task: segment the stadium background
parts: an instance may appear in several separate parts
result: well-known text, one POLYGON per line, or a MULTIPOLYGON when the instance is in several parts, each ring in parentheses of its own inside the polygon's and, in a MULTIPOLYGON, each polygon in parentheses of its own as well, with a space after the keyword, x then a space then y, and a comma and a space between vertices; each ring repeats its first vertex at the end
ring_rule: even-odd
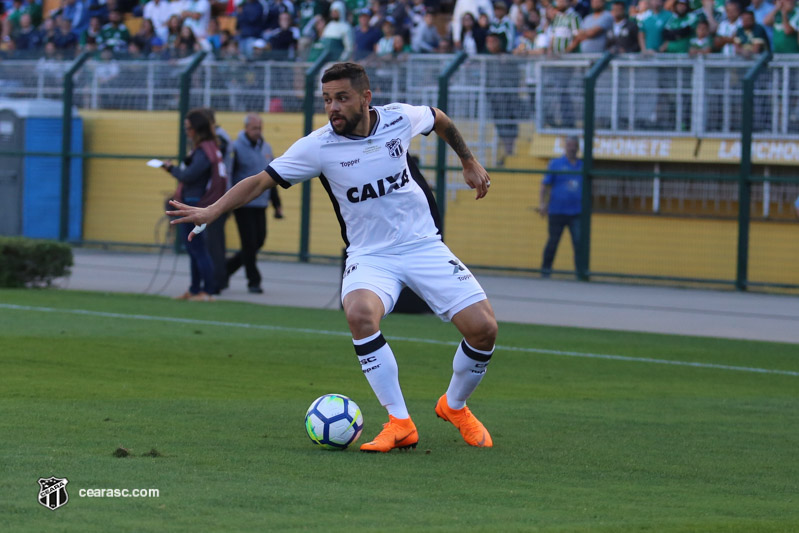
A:
MULTIPOLYGON (((796 226, 792 205, 799 191, 795 167, 799 154, 799 126, 792 117, 799 97, 796 75, 799 65, 792 57, 757 57, 764 68, 753 72, 754 60, 709 57, 701 61, 685 58, 600 57, 581 55, 549 60, 473 58, 413 54, 404 60, 369 66, 376 105, 396 101, 440 106, 446 93, 446 108, 491 174, 494 185, 488 198, 477 203, 463 184, 451 151, 442 165, 434 137, 418 139, 411 148, 432 186, 441 170, 447 187, 436 195, 446 206, 445 239, 464 261, 474 266, 536 274, 546 236, 546 221, 537 215, 538 189, 549 158, 561 156, 564 135, 578 135, 593 148, 594 163, 587 171, 593 185, 589 269, 591 279, 620 279, 709 284, 794 292, 799 286, 799 248, 795 247, 796 226), (505 154, 496 127, 508 123, 518 127, 513 153, 505 154), (743 81, 747 74, 756 74, 748 107, 743 81), (587 74, 597 66, 594 90, 585 91, 587 74), (742 191, 751 195, 748 214, 738 199, 742 191), (738 242, 742 227, 749 232, 748 243, 738 242), (751 146, 751 167, 740 162, 751 146), (452 77, 440 77, 449 66, 452 77)), ((199 56, 180 61, 116 62, 76 59, 73 95, 63 89, 70 63, 0 62, 0 77, 16 81, 3 97, 71 99, 82 122, 82 151, 71 154, 84 164, 69 179, 83 181, 82 228, 79 244, 155 248, 165 244, 163 206, 175 184, 165 173, 143 166, 149 157, 175 158, 181 147, 180 113, 194 106, 215 108, 218 122, 232 137, 239 133, 245 112, 263 112, 265 137, 278 155, 304 133, 309 116, 315 129, 325 123, 318 91, 319 60, 315 74, 305 77, 312 64, 272 62, 234 65, 199 56), (308 97, 303 90, 307 81, 314 92, 308 97)), ((271 222, 264 254, 296 259, 339 260, 342 246, 339 227, 322 186, 313 182, 311 192, 306 252, 302 250, 302 187, 282 191, 287 219, 271 222)), ((5 151, 1 156, 48 159, 59 170, 60 131, 55 129, 50 150, 36 153, 5 151)), ((571 247, 563 241, 554 266, 561 275, 574 275, 571 247)), ((237 248, 237 235, 233 223, 227 226, 228 248, 237 248)))

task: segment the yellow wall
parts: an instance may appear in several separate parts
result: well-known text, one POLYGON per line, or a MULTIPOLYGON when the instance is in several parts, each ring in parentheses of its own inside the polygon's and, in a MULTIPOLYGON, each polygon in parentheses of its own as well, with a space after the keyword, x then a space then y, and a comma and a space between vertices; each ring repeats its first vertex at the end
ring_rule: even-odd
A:
MULTIPOLYGON (((597 214, 592 219, 592 271, 734 280, 738 226, 734 220, 720 220, 597 214)), ((491 195, 477 202, 472 191, 462 190, 447 199, 446 241, 466 264, 538 268, 547 234, 546 221, 533 210, 537 205, 541 174, 493 173, 491 195)), ((145 160, 91 159, 85 165, 85 240, 156 244, 155 227, 163 216, 163 202, 174 190, 175 180, 161 170, 145 167, 145 160)), ((177 153, 177 121, 175 112, 131 112, 83 111, 86 150, 90 152, 165 155, 177 153)), ((799 224, 753 221, 751 228, 750 280, 764 282, 799 284, 799 246, 795 246, 799 224)), ((338 224, 326 193, 317 180, 312 180, 311 254, 339 256, 343 245, 338 224)), ((266 250, 293 253, 298 251, 301 186, 280 191, 286 218, 277 221, 270 216, 266 250)), ((278 156, 302 135, 302 117, 298 114, 264 114, 264 135, 278 156)), ((217 120, 234 138, 242 128, 244 113, 218 113, 217 120)), ((555 269, 572 270, 572 251, 566 233, 556 256, 555 269)), ((228 248, 238 248, 238 239, 233 220, 227 222, 228 248)), ((546 168, 546 159, 525 159, 527 168, 546 168)), ((323 125, 324 116, 316 116, 315 127, 323 125)))

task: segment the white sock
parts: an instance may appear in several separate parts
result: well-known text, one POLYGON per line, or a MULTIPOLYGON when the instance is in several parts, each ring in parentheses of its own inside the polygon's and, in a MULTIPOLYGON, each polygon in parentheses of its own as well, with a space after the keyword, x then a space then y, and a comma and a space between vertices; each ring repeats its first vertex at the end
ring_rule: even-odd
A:
POLYGON ((379 401, 387 410, 390 415, 402 419, 409 418, 409 414, 403 397, 398 378, 398 367, 393 352, 380 331, 373 335, 359 340, 352 339, 364 374, 379 401))
POLYGON ((473 348, 463 339, 457 349, 453 361, 453 375, 446 394, 448 406, 452 409, 460 409, 464 407, 468 399, 482 380, 493 353, 493 349, 487 352, 473 348))

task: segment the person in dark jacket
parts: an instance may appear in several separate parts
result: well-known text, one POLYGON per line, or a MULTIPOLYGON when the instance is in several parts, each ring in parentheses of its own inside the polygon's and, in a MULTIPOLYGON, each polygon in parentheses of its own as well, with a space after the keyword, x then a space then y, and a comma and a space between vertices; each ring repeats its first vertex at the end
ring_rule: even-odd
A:
POLYGON ((261 34, 264 29, 264 10, 262 4, 257 0, 248 0, 239 6, 236 17, 237 19, 237 29, 240 51, 249 59, 252 55, 252 46, 255 41, 261 37, 261 34))
MULTIPOLYGON (((227 277, 233 275, 240 267, 244 266, 248 282, 248 292, 262 294, 261 282, 262 278, 257 266, 257 253, 263 245, 267 235, 266 212, 270 197, 269 193, 265 192, 244 206, 234 210, 234 214, 241 242, 241 249, 227 260, 227 277)), ((248 114, 245 119, 245 129, 241 131, 231 147, 232 157, 231 184, 234 185, 246 177, 256 174, 268 166, 273 158, 271 146, 262 138, 262 119, 256 114, 248 114)))
POLYGON ((629 18, 627 14, 627 5, 625 0, 614 0, 611 9, 611 14, 613 18, 613 26, 607 34, 606 49, 616 54, 623 53, 633 53, 641 51, 638 41, 638 30, 637 23, 629 18))
MULTIPOLYGON (((195 109, 188 112, 184 121, 185 134, 191 139, 194 149, 179 167, 168 161, 164 161, 163 168, 179 181, 179 185, 174 197, 183 203, 196 206, 207 206, 214 202, 225 192, 224 173, 224 165, 210 118, 205 109, 195 109)), ((189 233, 193 228, 189 226, 180 226, 180 240, 185 246, 190 258, 191 285, 188 291, 177 298, 185 300, 200 301, 213 301, 212 295, 217 291, 212 260, 206 245, 204 232, 197 234, 190 242, 187 238, 189 233)))

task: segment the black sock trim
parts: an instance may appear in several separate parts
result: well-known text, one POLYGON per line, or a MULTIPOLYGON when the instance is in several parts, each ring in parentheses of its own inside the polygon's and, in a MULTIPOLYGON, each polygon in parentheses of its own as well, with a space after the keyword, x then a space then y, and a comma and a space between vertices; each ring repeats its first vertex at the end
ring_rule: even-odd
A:
POLYGON ((461 344, 461 348, 466 355, 470 358, 477 361, 482 362, 487 362, 492 358, 493 352, 490 354, 486 354, 478 352, 468 346, 465 340, 462 340, 461 344))
POLYGON ((354 345, 355 351, 358 356, 362 356, 367 355, 376 351, 388 343, 387 342, 381 332, 381 334, 378 337, 364 344, 358 345, 354 345))

